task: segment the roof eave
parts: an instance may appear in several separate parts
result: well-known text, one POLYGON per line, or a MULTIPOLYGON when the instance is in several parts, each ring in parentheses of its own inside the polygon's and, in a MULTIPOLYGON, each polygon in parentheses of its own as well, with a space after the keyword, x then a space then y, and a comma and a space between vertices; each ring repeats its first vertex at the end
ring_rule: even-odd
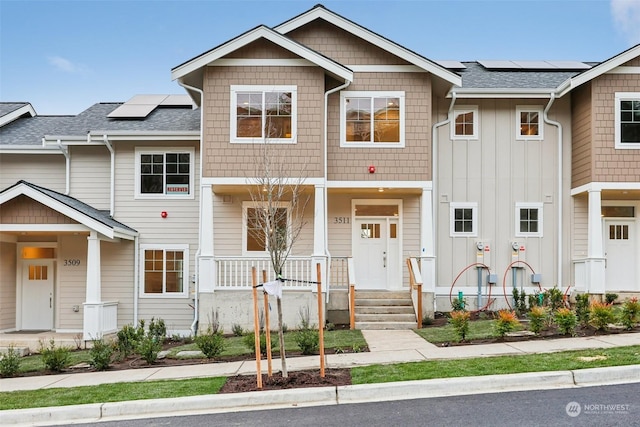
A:
POLYGON ((455 92, 457 98, 523 98, 540 99, 549 98, 552 93, 556 93, 556 88, 535 88, 535 89, 519 88, 451 88, 447 94, 446 98, 451 98, 453 93, 455 92))

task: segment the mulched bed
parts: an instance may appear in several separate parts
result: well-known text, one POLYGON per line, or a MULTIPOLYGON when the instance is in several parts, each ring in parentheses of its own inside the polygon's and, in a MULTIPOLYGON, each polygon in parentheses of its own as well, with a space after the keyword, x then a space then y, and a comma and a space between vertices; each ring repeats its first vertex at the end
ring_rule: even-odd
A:
MULTIPOLYGON (((351 385, 351 374, 349 369, 325 369, 325 377, 320 377, 320 369, 316 370, 300 371, 289 372, 287 378, 283 378, 280 372, 274 373, 272 377, 268 377, 266 373, 262 377, 262 390, 277 390, 299 388, 351 385)), ((256 375, 237 375, 239 376, 228 377, 226 382, 223 386, 219 393, 234 393, 241 392, 258 391, 256 375)))

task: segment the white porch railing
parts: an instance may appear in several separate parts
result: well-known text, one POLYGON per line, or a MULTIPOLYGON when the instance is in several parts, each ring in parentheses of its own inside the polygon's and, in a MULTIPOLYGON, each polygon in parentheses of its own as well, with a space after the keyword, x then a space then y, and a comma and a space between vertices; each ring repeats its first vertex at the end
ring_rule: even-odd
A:
POLYGON ((113 333, 117 331, 117 325, 118 301, 112 301, 110 302, 88 303, 84 303, 84 317, 83 340, 88 341, 101 338, 107 334, 113 333))
MULTIPOLYGON (((215 257, 217 276, 216 285, 216 289, 223 289, 227 290, 238 289, 251 289, 252 283, 252 267, 256 267, 258 274, 258 281, 262 282, 262 272, 264 269, 267 273, 267 281, 272 281, 276 279, 275 274, 271 265, 270 259, 265 257, 256 258, 240 257, 215 257)), ((310 257, 292 257, 287 258, 282 274, 284 278, 293 280, 295 281, 286 281, 283 285, 285 289, 296 290, 308 290, 313 288, 314 284, 297 282, 295 280, 308 281, 315 282, 317 279, 315 266, 312 266, 312 262, 310 257)))
POLYGON ((329 282, 332 290, 339 289, 344 290, 348 289, 349 284, 348 269, 348 259, 351 257, 331 257, 330 276, 330 280, 329 282))

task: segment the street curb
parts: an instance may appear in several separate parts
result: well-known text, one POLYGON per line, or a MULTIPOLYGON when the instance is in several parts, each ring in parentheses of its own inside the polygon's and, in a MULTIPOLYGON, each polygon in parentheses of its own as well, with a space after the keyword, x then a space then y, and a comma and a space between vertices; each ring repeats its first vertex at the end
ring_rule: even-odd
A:
POLYGON ((640 365, 629 365, 625 366, 620 366, 601 368, 591 368, 572 371, 573 373, 575 384, 579 386, 601 385, 618 384, 640 382, 640 365))

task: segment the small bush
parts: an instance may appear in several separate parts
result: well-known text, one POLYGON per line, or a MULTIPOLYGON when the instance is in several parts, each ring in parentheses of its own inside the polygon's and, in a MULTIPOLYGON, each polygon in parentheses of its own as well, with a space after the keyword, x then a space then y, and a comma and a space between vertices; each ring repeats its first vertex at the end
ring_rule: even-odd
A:
POLYGON ((564 295, 561 290, 554 286, 554 288, 549 289, 544 293, 546 294, 548 303, 552 311, 556 311, 560 308, 565 307, 564 295))
POLYGON ((577 317, 575 313, 571 310, 565 307, 562 307, 557 310, 554 315, 554 320, 558 327, 560 334, 565 335, 575 335, 575 328, 577 324, 577 317))
POLYGON ((162 348, 162 343, 158 339, 158 338, 150 334, 146 334, 138 343, 136 349, 137 352, 146 363, 150 365, 156 362, 159 353, 162 348))
POLYGON ((538 306, 533 306, 530 310, 528 314, 529 320, 529 328, 531 332, 538 334, 544 329, 546 321, 548 314, 546 309, 542 307, 538 306))
POLYGON ((198 347, 202 352, 208 359, 213 359, 221 354, 224 350, 225 344, 224 337, 221 331, 214 331, 210 326, 205 333, 197 335, 195 338, 195 342, 198 347))
POLYGON ((514 299, 514 308, 518 316, 523 316, 527 311, 527 296, 524 290, 520 291, 519 292, 517 288, 513 288, 512 294, 514 299))
POLYGON ((422 326, 429 326, 433 324, 434 320, 432 317, 428 316, 424 316, 422 319, 422 326))
POLYGON ((455 297, 452 301, 452 311, 465 311, 466 304, 466 300, 464 298, 460 299, 455 297))
POLYGON ((116 350, 118 351, 121 359, 125 359, 135 352, 139 341, 144 337, 144 321, 140 320, 139 326, 137 328, 130 325, 125 325, 117 334, 116 350))
POLYGON ((314 354, 319 348, 319 331, 315 329, 311 328, 304 328, 294 332, 294 339, 296 343, 300 349, 303 355, 307 355, 314 354))
MULTIPOLYGON (((244 345, 253 353, 255 352, 255 336, 253 332, 249 332, 244 335, 243 340, 244 345)), ((266 355, 267 351, 266 340, 266 334, 262 333, 260 335, 260 351, 262 355, 266 355)), ((273 350, 276 345, 276 340, 272 339, 271 342, 271 349, 273 350)))
POLYGON ((53 338, 49 342, 49 347, 45 346, 43 341, 40 341, 40 351, 43 363, 50 371, 59 372, 68 366, 70 355, 70 349, 67 347, 57 347, 53 338))
POLYGON ((243 336, 245 332, 243 328, 240 324, 233 324, 232 327, 232 332, 234 336, 243 336))
POLYGON ((331 322, 327 322, 325 326, 325 330, 330 331, 336 330, 335 329, 335 324, 334 324, 331 322))
POLYGON ((597 301, 593 301, 590 305, 589 314, 589 323, 597 330, 606 330, 608 326, 614 319, 613 313, 611 305, 597 301))
POLYGON ((166 326, 164 320, 160 318, 156 321, 154 317, 152 317, 149 323, 148 332, 150 336, 158 341, 158 342, 163 343, 167 336, 167 331, 166 326))
POLYGON ((577 319, 580 325, 584 326, 588 324, 589 320, 589 302, 590 296, 587 292, 583 294, 579 294, 575 296, 576 302, 576 313, 577 319))
POLYGON ((534 294, 528 295, 528 304, 530 308, 531 308, 535 306, 540 306, 544 305, 544 295, 537 291, 536 290, 534 294), (542 297, 543 302, 542 300, 541 302, 541 295, 542 297))
POLYGON ((494 331, 497 337, 503 338, 507 333, 513 331, 520 324, 514 311, 504 310, 500 310, 495 321, 494 326, 494 331))
POLYGON ((605 296, 605 302, 610 305, 614 304, 618 297, 618 294, 612 293, 606 293, 605 296))
POLYGON ((626 329, 632 329, 639 320, 640 322, 640 304, 637 297, 627 298, 623 304, 621 313, 620 318, 621 323, 625 326, 626 329))
POLYGON ((0 354, 0 377, 12 377, 19 371, 21 362, 21 357, 18 351, 11 345, 5 353, 0 354))
POLYGON ((92 340, 92 348, 90 349, 89 356, 90 357, 89 364, 99 371, 103 371, 108 369, 111 363, 114 347, 110 344, 105 342, 103 338, 92 340))
POLYGON ((464 341, 469 331, 470 313, 465 311, 451 311, 450 316, 449 323, 453 326, 456 337, 459 341, 464 341))

